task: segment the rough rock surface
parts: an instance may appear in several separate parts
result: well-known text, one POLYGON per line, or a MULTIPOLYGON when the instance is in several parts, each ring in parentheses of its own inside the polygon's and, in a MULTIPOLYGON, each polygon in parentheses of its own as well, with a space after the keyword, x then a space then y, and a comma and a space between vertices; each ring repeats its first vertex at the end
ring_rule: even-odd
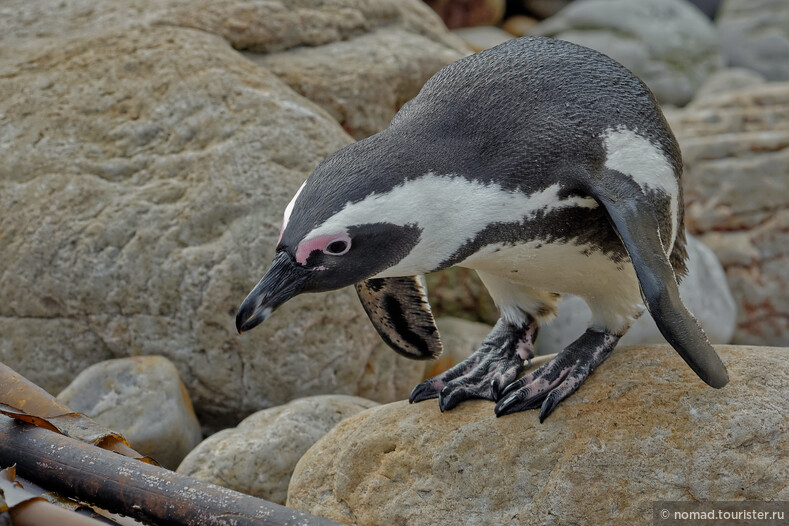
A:
MULTIPOLYGON (((714 253, 695 238, 688 235, 688 273, 680 285, 680 294, 686 306, 696 316, 712 343, 730 343, 735 329, 737 313, 736 305, 720 263, 714 253)), ((538 344, 539 354, 551 354, 559 352, 581 335, 586 329, 591 318, 591 312, 588 306, 582 299, 575 296, 567 295, 560 302, 558 316, 553 322, 540 329, 538 344)), ((651 343, 664 343, 665 340, 650 315, 646 312, 633 325, 621 340, 619 345, 629 345, 651 343)))
POLYGON ((722 346, 716 348, 729 369, 731 383, 721 391, 704 385, 669 346, 619 348, 572 397, 562 403, 542 425, 534 410, 496 419, 491 401, 467 402, 442 415, 435 400, 411 405, 399 402, 367 410, 339 424, 301 457, 289 486, 288 506, 353 525, 392 524, 646 524, 652 519, 652 500, 787 500, 789 496, 789 378, 786 349, 722 346))
POLYGON ((460 58, 469 52, 460 40, 452 47, 423 35, 412 33, 402 27, 391 27, 357 37, 353 41, 337 42, 317 48, 301 47, 277 54, 245 54, 248 58, 276 74, 294 89, 325 109, 356 139, 362 139, 385 128, 402 105, 417 94, 426 80, 442 67, 460 58))
POLYGON ((534 28, 530 34, 550 36, 570 41, 602 52, 623 64, 646 83, 661 103, 683 105, 692 99, 694 93, 707 77, 724 64, 719 51, 714 25, 701 12, 684 0, 586 0, 572 3, 560 12, 534 28))
POLYGON ((769 83, 712 97, 696 99, 685 109, 667 114, 682 148, 685 170, 683 182, 686 208, 686 228, 716 253, 722 264, 738 308, 737 326, 733 342, 766 345, 789 345, 789 83, 769 83))
MULTIPOLYGON (((236 336, 233 321, 236 308, 263 273, 272 256, 283 208, 318 161, 352 140, 326 111, 295 92, 270 71, 250 61, 233 48, 275 53, 303 45, 328 46, 345 40, 364 39, 358 56, 364 56, 374 34, 392 54, 380 57, 394 69, 412 59, 393 44, 392 33, 444 45, 448 51, 419 65, 424 78, 406 75, 419 85, 429 76, 427 62, 438 66, 462 55, 433 13, 418 1, 256 2, 233 0, 184 4, 178 1, 68 2, 4 2, 0 30, 0 197, 0 335, 0 359, 54 393, 88 365, 109 358, 140 354, 164 354, 176 364, 197 408, 210 424, 234 423, 250 412, 303 396, 331 392, 355 395, 364 384, 366 395, 382 402, 405 397, 409 391, 378 396, 376 381, 391 391, 392 369, 371 361, 379 340, 350 289, 326 295, 297 297, 251 335, 236 336)), ((397 366, 421 372, 423 365, 396 358, 397 366)), ((364 85, 366 72, 342 65, 364 85)))
POLYGON ((284 504, 291 475, 296 464, 303 454, 318 440, 342 420, 378 404, 364 398, 342 395, 322 395, 294 400, 287 404, 257 412, 244 419, 237 427, 220 431, 204 440, 186 457, 178 468, 179 473, 265 499, 277 503, 284 504))
POLYGON ((771 80, 789 80, 789 11, 789 4, 784 0, 725 0, 716 20, 717 28, 723 54, 729 65, 755 70, 771 80))
POLYGON ((102 425, 123 435, 134 449, 145 455, 150 456, 169 469, 175 469, 181 461, 203 438, 189 397, 173 363, 161 356, 143 356, 130 358, 110 360, 95 364, 82 372, 57 397, 59 401, 74 410, 86 414, 102 425))

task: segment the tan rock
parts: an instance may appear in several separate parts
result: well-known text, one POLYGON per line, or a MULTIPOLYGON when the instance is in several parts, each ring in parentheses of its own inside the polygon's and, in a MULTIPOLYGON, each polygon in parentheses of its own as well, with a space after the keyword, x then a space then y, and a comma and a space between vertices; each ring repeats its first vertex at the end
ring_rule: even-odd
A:
MULTIPOLYGON (((273 74, 244 58, 218 36, 192 29, 138 22, 137 26, 86 35, 19 41, 0 63, 0 158, 0 268, 4 269, 0 289, 0 359, 50 391, 57 392, 88 365, 111 357, 163 353, 176 364, 205 423, 216 425, 234 423, 251 412, 304 396, 328 392, 355 394, 363 383, 366 395, 385 402, 406 397, 412 385, 393 396, 377 393, 375 382, 388 386, 394 369, 381 367, 371 356, 379 338, 364 315, 353 290, 296 298, 253 333, 240 337, 234 332, 234 311, 271 260, 284 207, 314 165, 351 140, 325 111, 297 94, 273 74)), ((397 358, 396 366, 421 372, 423 364, 397 358)))
POLYGON ((737 327, 733 341, 737 343, 789 345, 789 231, 789 83, 767 83, 694 100, 686 109, 669 113, 669 119, 681 145, 685 167, 683 182, 687 228, 716 253, 724 268, 738 308, 737 327))
POLYGON ((354 138, 361 139, 386 128, 400 107, 416 95, 427 80, 442 67, 461 58, 469 52, 460 40, 452 48, 428 35, 417 34, 403 27, 381 27, 373 32, 363 34, 349 41, 336 42, 316 48, 304 46, 276 54, 246 54, 247 58, 275 73, 295 90, 323 108, 354 138))
POLYGON ((534 18, 522 15, 515 15, 507 18, 503 23, 501 27, 505 31, 516 37, 521 37, 529 34, 530 30, 537 25, 539 21, 534 18))
POLYGON ((181 461, 202 439, 200 426, 194 413, 191 401, 173 363, 161 356, 143 356, 130 358, 109 360, 95 364, 83 371, 56 397, 59 401, 75 411, 84 413, 100 424, 123 435, 134 449, 157 460, 164 467, 175 469, 181 461))
POLYGON ((288 484, 294 467, 303 454, 320 438, 342 420, 378 404, 362 398, 342 395, 322 395, 294 400, 287 404, 260 411, 244 419, 237 427, 220 431, 203 441, 186 457, 178 468, 179 473, 281 504, 285 502, 288 484))
POLYGON ((506 0, 425 0, 426 4, 430 6, 441 18, 449 29, 453 29, 466 27, 496 25, 501 21, 506 9, 506 0))
POLYGON ((342 422, 309 450, 298 463, 289 487, 288 506, 349 524, 643 524, 651 521, 653 500, 786 500, 789 496, 789 381, 785 349, 724 346, 716 347, 729 369, 731 383, 721 391, 710 388, 700 381, 670 347, 662 345, 618 349, 592 376, 541 425, 534 411, 496 418, 490 401, 468 402, 442 415, 434 401, 411 405, 404 401, 370 409, 342 422))
POLYGON ((462 39, 473 51, 477 52, 494 47, 509 40, 515 38, 513 35, 497 27, 489 26, 483 26, 479 27, 474 27, 462 28, 453 30, 454 34, 462 39))
POLYGON ((417 94, 422 85, 440 68, 466 55, 469 51, 461 41, 446 30, 439 17, 420 0, 369 0, 361 2, 349 0, 328 3, 305 0, 255 3, 236 0, 206 0, 185 6, 177 5, 161 15, 161 23, 197 28, 224 36, 236 49, 248 51, 245 56, 276 74, 296 91, 327 110, 353 138, 361 139, 386 128, 399 108, 417 94))

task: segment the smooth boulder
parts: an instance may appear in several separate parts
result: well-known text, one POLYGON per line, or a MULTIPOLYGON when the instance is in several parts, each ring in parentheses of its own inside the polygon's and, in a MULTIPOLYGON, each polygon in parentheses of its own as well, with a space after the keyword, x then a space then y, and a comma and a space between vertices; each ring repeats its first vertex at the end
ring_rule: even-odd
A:
POLYGON ((341 395, 322 395, 294 400, 284 405, 260 411, 249 416, 236 427, 222 430, 204 440, 186 457, 177 469, 179 473, 204 481, 209 482, 280 504, 284 504, 291 475, 296 464, 303 454, 319 439, 341 421, 377 404, 364 398, 341 395))
POLYGON ((58 401, 72 409, 86 414, 100 424, 123 435, 133 448, 145 455, 152 457, 164 467, 175 469, 183 459, 202 439, 201 429, 194 412, 191 401, 173 363, 161 356, 142 356, 110 360, 95 364, 82 372, 57 397, 58 401))
POLYGON ((287 505, 351 525, 394 524, 641 524, 651 522, 653 500, 788 500, 789 459, 789 374, 786 367, 786 349, 726 346, 715 347, 730 370, 731 383, 721 391, 705 386, 670 347, 664 345, 618 348, 569 399, 565 400, 542 425, 533 410, 496 419, 491 401, 470 401, 442 414, 435 400, 414 404, 400 402, 372 408, 344 421, 316 443, 299 461, 290 483, 287 505))
MULTIPOLYGON (((353 141, 333 115, 295 91, 275 73, 239 52, 271 55, 309 46, 315 55, 342 47, 344 60, 326 63, 323 83, 342 72, 348 86, 369 89, 364 59, 368 46, 376 46, 383 79, 401 78, 392 100, 414 93, 435 70, 466 53, 429 8, 418 1, 285 2, 133 0, 105 3, 44 1, 14 3, 0 22, 0 176, 0 298, 0 359, 51 392, 59 392, 81 371, 93 363, 120 356, 164 354, 177 366, 204 424, 214 429, 235 423, 254 411, 305 396, 324 393, 358 394, 384 402, 404 398, 421 375, 423 364, 374 352, 379 342, 352 289, 295 298, 253 332, 239 337, 234 326, 235 311, 272 259, 285 206, 314 167, 328 155, 353 141), (413 376, 400 391, 392 391, 393 375, 413 376), (411 68, 422 46, 419 67, 411 68)), ((375 110, 379 126, 394 115, 396 107, 385 100, 386 112, 375 110)), ((331 92, 335 100, 346 96, 344 88, 331 92)))
POLYGON ((729 65, 751 69, 760 73, 770 80, 779 81, 789 80, 789 4, 783 0, 725 0, 716 20, 717 30, 723 54, 729 65))
POLYGON ((662 104, 683 105, 691 100, 696 90, 707 77, 723 65, 714 25, 702 12, 685 0, 586 0, 572 3, 555 15, 534 28, 530 34, 549 36, 573 42, 600 51, 621 63, 647 84, 662 104))

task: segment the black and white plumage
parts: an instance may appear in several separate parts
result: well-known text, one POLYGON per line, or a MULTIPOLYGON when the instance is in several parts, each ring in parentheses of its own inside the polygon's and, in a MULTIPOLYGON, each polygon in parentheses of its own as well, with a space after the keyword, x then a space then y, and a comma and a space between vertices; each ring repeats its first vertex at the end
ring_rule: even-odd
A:
POLYGON ((440 352, 440 343, 418 275, 457 265, 475 269, 501 311, 501 319, 478 351, 466 361, 414 388, 411 402, 438 397, 443 411, 470 397, 496 400, 496 415, 541 406, 541 421, 605 359, 646 305, 667 340, 706 383, 719 388, 728 382, 726 370, 698 325, 679 299, 676 280, 686 272, 681 185, 682 163, 678 146, 650 90, 621 65, 600 53, 566 42, 544 38, 520 38, 460 60, 439 71, 398 113, 387 130, 335 152, 315 169, 286 209, 274 264, 241 306, 236 320, 239 332, 254 327, 282 303, 298 293, 331 290, 355 284, 371 320, 388 344, 408 357, 429 358, 440 352), (554 317, 558 300, 564 292, 581 296, 594 313, 588 330, 548 364, 515 381, 534 353, 533 344, 539 325, 554 317))

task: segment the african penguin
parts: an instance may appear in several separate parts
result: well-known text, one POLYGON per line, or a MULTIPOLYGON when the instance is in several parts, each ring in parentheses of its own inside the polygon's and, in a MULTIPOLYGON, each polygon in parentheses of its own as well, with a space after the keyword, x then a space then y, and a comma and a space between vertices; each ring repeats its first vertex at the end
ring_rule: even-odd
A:
POLYGON ((496 416, 539 407, 542 422, 564 398, 572 394, 608 355, 646 305, 666 339, 703 381, 718 389, 728 382, 727 372, 696 321, 680 301, 677 284, 686 270, 680 150, 650 90, 624 67, 601 53, 558 39, 528 37, 513 40, 460 60, 440 70, 395 116, 388 129, 337 151, 317 166, 286 208, 273 265, 241 305, 235 322, 240 333, 263 322, 278 306, 299 293, 327 291, 355 284, 362 304, 378 332, 393 349, 413 359, 435 358, 441 351, 440 340, 419 275, 457 265, 476 270, 500 310, 500 320, 474 354, 451 369, 416 386, 411 395, 411 403, 438 397, 442 412, 469 398, 494 399, 496 416), (517 379, 534 353, 534 342, 539 326, 555 316, 557 301, 564 292, 581 296, 594 314, 588 330, 547 364, 517 379))

